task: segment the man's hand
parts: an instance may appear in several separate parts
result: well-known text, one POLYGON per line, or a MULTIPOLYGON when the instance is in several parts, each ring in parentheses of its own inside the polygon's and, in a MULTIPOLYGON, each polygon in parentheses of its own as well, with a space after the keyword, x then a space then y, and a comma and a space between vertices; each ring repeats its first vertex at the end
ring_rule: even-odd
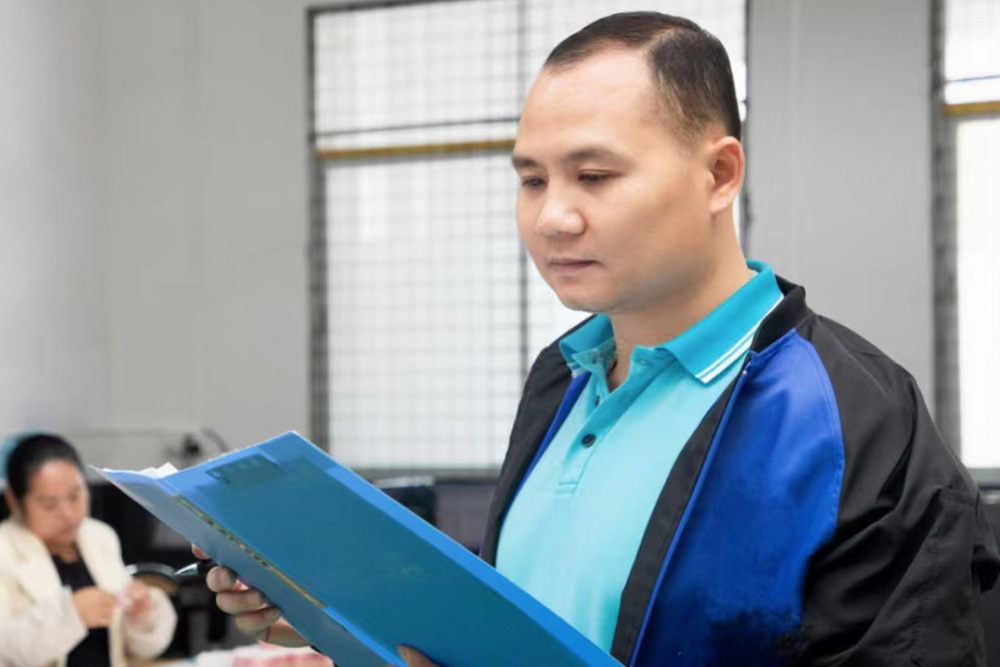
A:
MULTIPOLYGON (((243 632, 257 639, 273 644, 292 647, 308 646, 308 642, 289 624, 281 618, 281 612, 276 608, 258 591, 247 586, 238 580, 234 572, 224 567, 218 566, 209 571, 206 580, 209 589, 216 593, 216 604, 222 611, 236 616, 236 625, 243 632)), ((209 559, 208 555, 193 545, 193 552, 198 558, 209 559)))
POLYGON ((89 629, 109 627, 117 601, 115 596, 94 586, 78 589, 72 596, 73 604, 85 627, 89 629))
POLYGON ((420 652, 412 648, 405 646, 401 646, 397 648, 401 658, 405 661, 407 667, 441 667, 430 660, 420 652))

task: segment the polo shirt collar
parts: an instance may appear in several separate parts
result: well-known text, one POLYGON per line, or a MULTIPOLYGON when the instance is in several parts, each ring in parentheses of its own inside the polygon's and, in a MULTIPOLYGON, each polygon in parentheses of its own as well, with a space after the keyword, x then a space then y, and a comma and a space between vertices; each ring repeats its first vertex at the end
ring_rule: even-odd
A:
POLYGON ((615 344, 611 322, 607 315, 599 314, 586 321, 583 325, 564 337, 559 342, 559 348, 571 371, 574 376, 586 371, 594 373, 597 366, 603 366, 606 370, 615 351, 615 344))
MULTIPOLYGON (((700 321, 676 338, 653 348, 636 347, 635 354, 647 355, 658 350, 665 350, 678 360, 688 373, 704 384, 710 383, 735 361, 747 353, 757 329, 765 317, 780 301, 782 296, 772 269, 764 262, 748 261, 748 267, 756 271, 757 275, 700 321)), ((559 347, 571 370, 575 374, 607 367, 614 352, 614 338, 610 319, 605 315, 597 315, 576 330, 560 340, 559 347)))

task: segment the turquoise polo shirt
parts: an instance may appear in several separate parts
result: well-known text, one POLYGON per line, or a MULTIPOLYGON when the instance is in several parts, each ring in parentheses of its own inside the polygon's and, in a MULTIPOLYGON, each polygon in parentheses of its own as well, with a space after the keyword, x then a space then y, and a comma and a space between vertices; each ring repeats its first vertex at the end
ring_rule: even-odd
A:
POLYGON ((589 372, 591 377, 565 420, 521 488, 508 511, 500 533, 496 568, 604 649, 610 651, 618 616, 620 599, 652 510, 678 455, 708 410, 738 373, 760 323, 783 298, 772 270, 765 263, 747 262, 758 274, 697 324, 673 340, 654 347, 635 347, 627 379, 613 391, 609 391, 606 372, 616 347, 610 320, 601 314, 560 341, 561 350, 573 374, 589 372))

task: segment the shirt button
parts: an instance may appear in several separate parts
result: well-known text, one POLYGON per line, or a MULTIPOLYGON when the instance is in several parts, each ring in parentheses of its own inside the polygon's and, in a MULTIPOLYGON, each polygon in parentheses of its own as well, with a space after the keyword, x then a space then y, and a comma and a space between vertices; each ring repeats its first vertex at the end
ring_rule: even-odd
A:
POLYGON ((585 434, 581 440, 581 444, 585 447, 589 447, 593 445, 596 441, 596 437, 593 433, 585 434))

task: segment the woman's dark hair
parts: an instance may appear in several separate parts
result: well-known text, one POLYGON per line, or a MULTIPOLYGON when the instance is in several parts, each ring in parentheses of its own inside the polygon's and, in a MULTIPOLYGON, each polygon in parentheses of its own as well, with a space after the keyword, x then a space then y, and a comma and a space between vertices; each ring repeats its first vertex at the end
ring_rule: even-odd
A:
POLYGON ((32 477, 42 466, 52 461, 66 461, 71 463, 84 475, 83 462, 73 446, 64 439, 54 434, 37 433, 20 438, 8 457, 6 474, 8 486, 17 500, 21 501, 27 493, 32 477))

